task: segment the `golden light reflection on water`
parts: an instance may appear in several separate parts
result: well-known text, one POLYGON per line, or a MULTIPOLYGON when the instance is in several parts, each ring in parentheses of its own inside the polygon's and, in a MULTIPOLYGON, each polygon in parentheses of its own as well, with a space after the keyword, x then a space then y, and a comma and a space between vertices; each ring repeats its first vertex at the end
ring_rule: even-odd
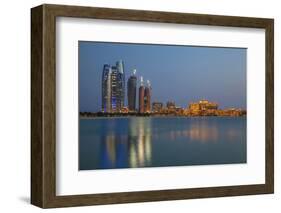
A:
MULTIPOLYGON (((127 134, 123 133, 119 135, 113 132, 111 132, 105 136, 102 145, 103 152, 101 159, 102 162, 107 162, 102 167, 110 168, 129 167, 144 167, 152 165, 152 138, 160 143, 168 143, 179 142, 184 143, 188 142, 195 143, 217 143, 222 137, 224 141, 241 141, 241 129, 233 127, 233 128, 228 127, 224 128, 216 122, 212 122, 203 120, 199 120, 190 122, 186 125, 182 126, 182 125, 177 126, 177 130, 173 130, 173 126, 169 127, 165 126, 165 131, 157 126, 153 127, 151 118, 144 117, 136 119, 130 118, 128 124, 128 131, 123 131, 127 134)), ((162 150, 156 150, 160 152, 162 150)))
POLYGON ((237 131, 237 129, 229 129, 226 131, 226 136, 227 134, 228 138, 230 138, 234 139, 230 141, 239 141, 237 140, 233 140, 236 139, 240 138, 242 134, 241 135, 241 131, 237 131))
POLYGON ((219 133, 218 126, 214 124, 213 125, 207 124, 209 123, 202 121, 204 122, 200 122, 192 123, 189 130, 184 131, 184 134, 189 137, 192 141, 198 141, 203 143, 210 142, 217 142, 218 140, 219 133))
POLYGON ((129 167, 142 167, 150 165, 151 161, 152 146, 151 145, 151 118, 141 118, 139 119, 130 119, 128 127, 129 129, 128 135, 116 135, 112 132, 108 135, 105 136, 101 146, 102 148, 102 159, 103 163, 107 161, 106 165, 101 165, 104 167, 116 167, 117 161, 121 159, 125 159, 124 164, 128 161, 129 167))
MULTIPOLYGON (((216 143, 220 140, 218 139, 223 136, 228 141, 238 141, 241 136, 241 129, 237 128, 229 128, 229 127, 224 130, 223 128, 216 123, 212 123, 201 120, 202 121, 191 122, 191 124, 187 126, 183 127, 183 129, 173 130, 171 130, 165 134, 168 136, 169 140, 174 141, 178 139, 179 138, 185 138, 185 141, 193 142, 208 143, 216 143)), ((158 134, 157 139, 159 136, 158 134)), ((152 135, 155 136, 155 134, 152 135)))
POLYGON ((106 144, 106 150, 109 161, 110 160, 112 164, 115 164, 116 159, 116 155, 115 140, 115 136, 113 135, 110 135, 106 136, 105 142, 106 144))
POLYGON ((129 135, 131 136, 131 140, 127 141, 129 142, 129 151, 130 149, 129 161, 130 167, 141 167, 149 165, 151 162, 151 119, 149 118, 141 118, 139 119, 130 119, 129 126, 129 135))
POLYGON ((168 136, 171 141, 176 140, 179 138, 186 138, 186 140, 190 141, 206 143, 209 142, 214 142, 218 141, 219 135, 219 127, 215 124, 209 125, 211 124, 203 121, 192 123, 190 125, 178 130, 171 130, 168 132, 168 136))

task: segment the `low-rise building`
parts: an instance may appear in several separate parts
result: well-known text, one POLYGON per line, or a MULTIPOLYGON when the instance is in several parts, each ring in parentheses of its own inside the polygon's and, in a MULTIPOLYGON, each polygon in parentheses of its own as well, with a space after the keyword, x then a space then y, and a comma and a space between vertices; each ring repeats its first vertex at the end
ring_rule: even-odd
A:
POLYGON ((189 114, 195 116, 207 115, 206 116, 216 115, 216 111, 218 110, 218 104, 214 102, 210 102, 207 100, 201 100, 198 102, 194 102, 190 103, 188 109, 189 107, 189 114))
POLYGON ((163 103, 159 102, 153 102, 152 105, 152 111, 155 113, 161 113, 163 109, 163 103))

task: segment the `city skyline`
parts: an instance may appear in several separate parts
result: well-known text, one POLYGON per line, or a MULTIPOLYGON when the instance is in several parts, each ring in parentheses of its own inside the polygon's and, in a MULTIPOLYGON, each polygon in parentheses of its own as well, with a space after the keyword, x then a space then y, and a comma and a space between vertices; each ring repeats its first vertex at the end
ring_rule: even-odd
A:
POLYGON ((122 60, 118 60, 120 61, 117 61, 115 66, 112 66, 108 64, 104 64, 102 74, 102 85, 101 102, 102 100, 101 111, 104 112, 109 112, 120 111, 125 105, 125 77, 124 64, 122 60))
MULTIPOLYGON (((80 111, 87 111, 91 112, 104 111, 104 104, 109 102, 104 99, 105 90, 104 80, 100 84, 96 79, 106 79, 105 73, 112 72, 113 79, 117 79, 113 85, 117 84, 114 95, 114 104, 118 105, 120 110, 124 105, 132 111, 139 110, 142 112, 151 110, 153 102, 166 104, 169 100, 175 102, 177 106, 186 108, 190 102, 205 99, 210 99, 220 103, 221 108, 233 107, 246 109, 246 49, 228 48, 197 47, 183 46, 157 45, 123 44, 118 43, 88 42, 79 42, 79 85, 80 111), (228 76, 222 71, 224 62, 224 58, 236 65, 236 78, 233 78, 233 72, 228 76), (179 52, 187 52, 186 59, 193 58, 195 54, 198 61, 192 61, 188 60, 189 68, 175 66, 178 64, 186 64, 186 61, 181 58, 176 58, 174 54, 177 49, 179 56, 183 56, 179 52), (141 62, 142 56, 150 55, 150 60, 154 58, 156 62, 150 66, 147 63, 147 68, 142 70, 143 65, 141 62), (151 87, 145 86, 142 91, 141 75, 147 80, 153 79, 153 94, 151 97, 151 87), (199 66, 203 70, 199 73, 204 74, 198 79, 198 73, 189 71, 199 66), (111 58, 112 53, 115 57, 115 62, 110 63, 106 61, 101 61, 101 58, 111 58), (174 65, 177 72, 173 75, 175 71, 168 73, 166 68, 174 65), (121 57, 117 58, 117 55, 133 59, 135 66, 132 66, 132 61, 126 61, 121 57), (170 62, 164 60, 159 63, 161 53, 164 59, 170 56, 170 62), (175 77, 181 82, 172 82, 175 77), (132 53, 140 55, 137 57, 132 57, 132 53), (215 54, 217 60, 210 60, 209 56, 213 59, 215 54), (141 103, 141 93, 143 92, 143 103, 141 103), (214 85, 214 82, 220 82, 220 85, 214 85), (172 79, 170 83, 166 83, 168 79, 172 79), (90 74, 85 80, 85 74, 90 74), (99 53, 100 58, 94 57, 99 53), (155 64, 160 68, 154 69, 155 64), (199 62, 199 55, 203 56, 199 62), (215 93, 214 91, 220 91, 220 94, 215 93), (142 104, 145 109, 141 110, 142 104), (143 50, 146 49, 147 55, 143 50), (98 70, 97 67, 103 67, 98 70), (89 56, 93 56, 92 60, 89 56), (108 64, 116 64, 113 66, 108 64), (162 74, 159 70, 163 71, 162 74), (199 94, 205 94, 204 96, 199 94), (188 88, 193 87, 193 89, 188 88)), ((231 65, 229 69, 234 69, 231 65)))
POLYGON ((127 85, 127 90, 126 92, 125 86, 126 84, 125 80, 124 61, 120 60, 116 62, 116 66, 112 66, 109 64, 104 64, 102 74, 102 87, 101 98, 102 102, 101 107, 101 112, 105 113, 124 112, 124 110, 131 112, 147 113, 151 112, 151 85, 148 79, 146 85, 143 81, 143 77, 141 75, 139 85, 138 94, 137 91, 138 79, 135 68, 132 73, 128 78, 127 85), (128 106, 125 105, 125 93, 127 92, 127 101, 128 106), (137 103, 137 94, 138 96, 138 108, 136 107, 137 103))

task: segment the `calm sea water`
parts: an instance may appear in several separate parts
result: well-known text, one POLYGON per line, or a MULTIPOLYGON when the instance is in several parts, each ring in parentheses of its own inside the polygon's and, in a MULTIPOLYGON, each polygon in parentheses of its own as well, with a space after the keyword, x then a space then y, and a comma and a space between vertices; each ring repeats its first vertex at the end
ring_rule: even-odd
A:
POLYGON ((106 118, 80 119, 79 148, 79 169, 84 170, 122 168, 175 166, 192 165, 223 164, 240 163, 246 163, 246 117, 194 117, 190 118, 176 117, 163 118, 159 117, 124 117, 120 118, 106 118))

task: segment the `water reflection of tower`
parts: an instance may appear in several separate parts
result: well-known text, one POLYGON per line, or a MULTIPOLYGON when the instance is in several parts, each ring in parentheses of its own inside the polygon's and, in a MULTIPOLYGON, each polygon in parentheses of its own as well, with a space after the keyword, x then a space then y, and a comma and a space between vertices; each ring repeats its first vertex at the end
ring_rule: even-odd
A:
POLYGON ((113 135, 108 135, 106 136, 102 136, 101 141, 101 150, 100 167, 103 168, 113 168, 115 165, 116 160, 115 143, 115 136, 113 135))
POLYGON ((149 166, 151 162, 151 156, 152 152, 151 143, 151 118, 141 118, 141 117, 138 119, 130 119, 129 128, 129 163, 130 167, 142 167, 149 166))
POLYGON ((128 157, 128 149, 127 138, 123 138, 120 136, 115 136, 115 134, 111 134, 113 135, 107 135, 102 137, 101 144, 100 166, 100 168, 104 169, 115 168, 126 168, 128 164, 127 155, 128 157))
POLYGON ((130 111, 136 111, 136 88, 137 84, 136 69, 134 69, 133 73, 134 74, 130 76, 128 80, 127 87, 128 103, 128 107, 130 111))
POLYGON ((108 134, 102 136, 101 138, 99 162, 99 168, 103 169, 116 168, 141 167, 151 166, 151 156, 152 152, 151 139, 151 118, 147 117, 140 117, 137 119, 129 119, 127 124, 128 126, 128 130, 127 134, 117 134, 120 130, 115 129, 117 126, 109 126, 108 123, 103 127, 108 134))

